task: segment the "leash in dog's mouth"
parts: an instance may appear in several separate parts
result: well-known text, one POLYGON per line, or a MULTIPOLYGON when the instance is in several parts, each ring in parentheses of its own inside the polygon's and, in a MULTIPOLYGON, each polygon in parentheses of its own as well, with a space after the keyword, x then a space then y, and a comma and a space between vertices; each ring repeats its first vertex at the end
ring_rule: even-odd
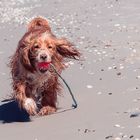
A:
POLYGON ((64 83, 68 89, 74 103, 73 102, 72 106, 74 109, 77 108, 78 105, 76 100, 71 90, 71 89, 68 84, 65 80, 57 71, 55 67, 51 62, 50 65, 53 69, 55 72, 64 83))

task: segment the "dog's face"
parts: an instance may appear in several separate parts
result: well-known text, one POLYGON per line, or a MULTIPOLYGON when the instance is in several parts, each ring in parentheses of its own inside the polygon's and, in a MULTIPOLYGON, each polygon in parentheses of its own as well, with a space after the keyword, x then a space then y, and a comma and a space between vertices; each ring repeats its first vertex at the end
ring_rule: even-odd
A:
POLYGON ((39 35, 41 36, 39 36, 34 38, 32 43, 30 47, 29 54, 30 63, 34 66, 36 70, 42 73, 46 72, 48 70, 49 66, 49 65, 52 61, 53 58, 56 53, 56 43, 55 39, 51 37, 51 35, 46 32, 43 33, 39 35))
POLYGON ((49 68, 49 64, 52 63, 58 66, 63 65, 63 58, 71 58, 76 59, 77 56, 78 58, 80 54, 78 50, 75 48, 73 46, 70 42, 65 39, 59 39, 55 37, 52 33, 47 21, 44 19, 42 19, 38 18, 40 19, 35 19, 34 21, 30 23, 28 30, 28 31, 22 38, 19 43, 18 51, 19 49, 21 63, 23 64, 25 68, 32 72, 35 71, 42 73, 46 73, 49 68))
POLYGON ((46 34, 48 33, 42 33, 40 37, 36 39, 31 49, 31 52, 36 56, 35 60, 36 58, 36 62, 51 62, 52 60, 52 56, 53 56, 56 49, 56 47, 53 39, 46 34))

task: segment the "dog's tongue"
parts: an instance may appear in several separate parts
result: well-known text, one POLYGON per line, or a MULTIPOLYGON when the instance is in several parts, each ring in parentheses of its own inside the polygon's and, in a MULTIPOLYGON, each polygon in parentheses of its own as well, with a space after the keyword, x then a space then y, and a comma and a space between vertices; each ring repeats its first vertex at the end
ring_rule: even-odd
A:
POLYGON ((41 72, 43 72, 47 71, 50 65, 50 62, 41 62, 39 63, 38 64, 38 68, 39 68, 41 72))

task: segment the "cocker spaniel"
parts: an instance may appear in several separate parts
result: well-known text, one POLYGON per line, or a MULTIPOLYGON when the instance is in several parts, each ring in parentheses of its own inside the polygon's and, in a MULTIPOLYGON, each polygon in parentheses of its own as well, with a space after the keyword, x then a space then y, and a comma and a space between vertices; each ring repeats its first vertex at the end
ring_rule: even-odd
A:
POLYGON ((11 72, 12 76, 13 90, 14 90, 13 94, 14 98, 18 103, 21 108, 26 110, 30 115, 34 115, 38 113, 40 115, 47 115, 55 112, 57 108, 56 105, 57 100, 57 96, 61 89, 61 85, 59 81, 58 76, 51 67, 51 64, 53 64, 57 71, 60 73, 66 68, 65 61, 67 58, 72 59, 76 59, 80 57, 80 52, 75 48, 71 42, 64 38, 57 38, 52 32, 47 20, 41 17, 37 17, 32 20, 28 25, 27 31, 24 35, 19 42, 15 54, 11 57, 10 64, 11 72), (38 108, 38 102, 40 103, 38 108))

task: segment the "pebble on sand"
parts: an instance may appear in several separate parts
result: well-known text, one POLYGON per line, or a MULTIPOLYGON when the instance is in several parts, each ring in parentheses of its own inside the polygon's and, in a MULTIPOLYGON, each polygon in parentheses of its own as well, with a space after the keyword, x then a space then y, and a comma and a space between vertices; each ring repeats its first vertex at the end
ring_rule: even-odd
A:
POLYGON ((94 87, 92 85, 88 85, 86 86, 88 89, 92 89, 94 87))
POLYGON ((116 137, 116 138, 113 139, 115 140, 121 140, 121 138, 120 137, 116 137))
POLYGON ((117 128, 122 127, 118 124, 115 124, 114 127, 119 127, 117 128))

